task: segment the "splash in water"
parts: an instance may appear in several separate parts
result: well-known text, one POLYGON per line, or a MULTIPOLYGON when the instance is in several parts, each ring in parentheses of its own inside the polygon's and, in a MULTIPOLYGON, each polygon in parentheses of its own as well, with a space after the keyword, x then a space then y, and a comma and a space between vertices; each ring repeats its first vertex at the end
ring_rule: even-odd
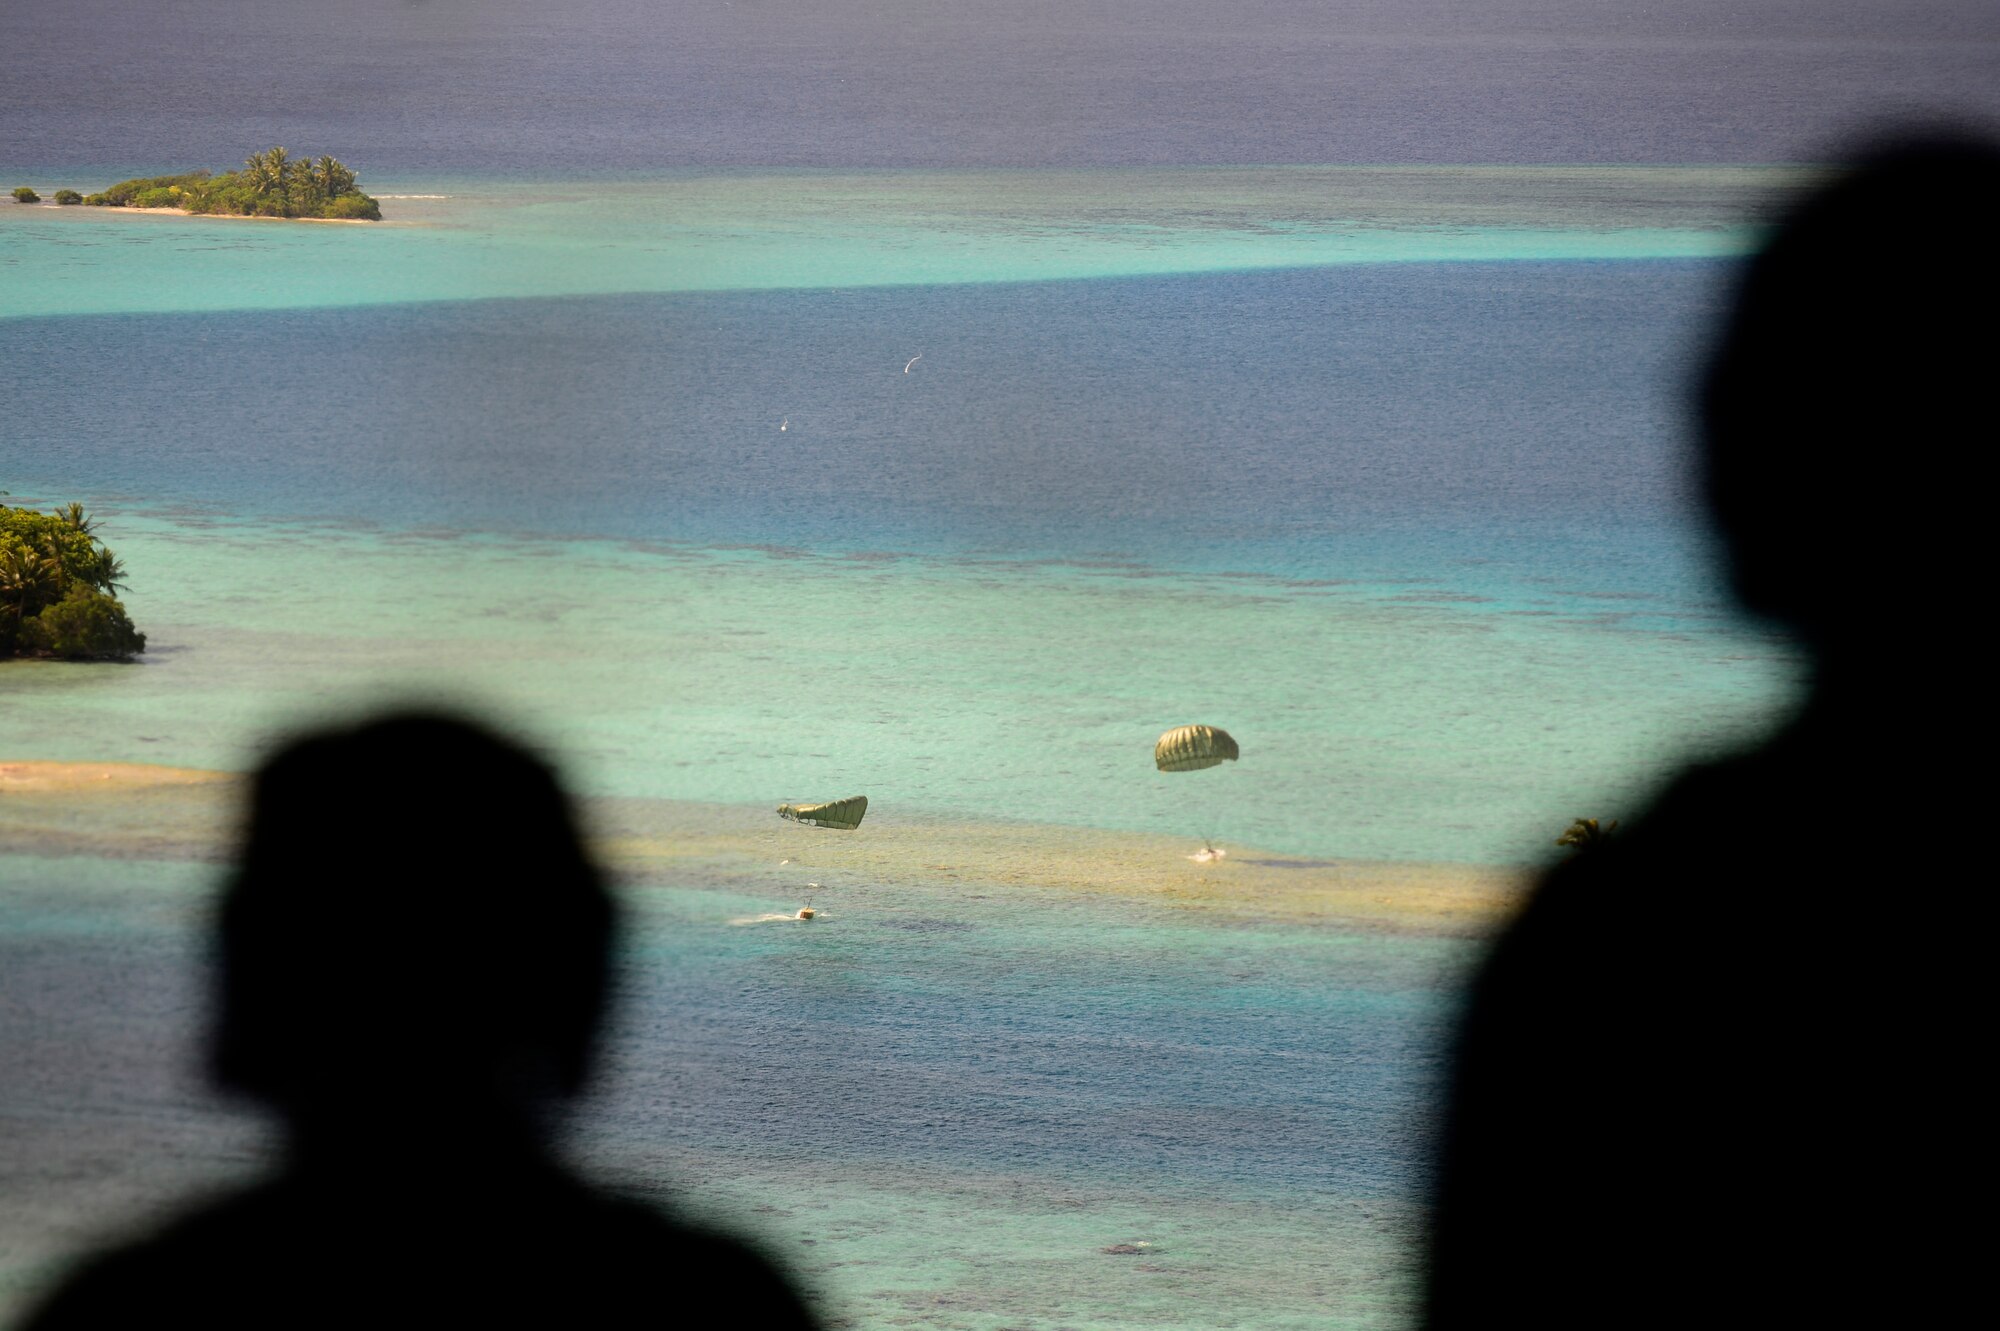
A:
POLYGON ((733 918, 727 922, 733 926, 746 926, 781 922, 788 923, 808 922, 826 918, 825 912, 809 907, 793 913, 769 913, 733 918))

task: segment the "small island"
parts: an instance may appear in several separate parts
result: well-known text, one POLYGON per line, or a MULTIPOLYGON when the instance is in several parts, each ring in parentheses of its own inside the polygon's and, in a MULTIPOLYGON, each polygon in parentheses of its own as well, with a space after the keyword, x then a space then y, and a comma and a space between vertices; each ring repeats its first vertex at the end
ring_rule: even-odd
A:
POLYGON ((123 605, 112 595, 122 587, 126 572, 120 560, 94 535, 92 522, 77 502, 51 514, 0 504, 0 661, 15 656, 124 660, 145 650, 146 636, 136 630, 123 605))
POLYGON ((380 221, 381 213, 378 200, 358 190, 355 172, 330 156, 294 159, 283 146, 249 156, 242 170, 217 175, 204 171, 125 180, 80 200, 91 206, 175 209, 193 214, 324 220, 380 221))

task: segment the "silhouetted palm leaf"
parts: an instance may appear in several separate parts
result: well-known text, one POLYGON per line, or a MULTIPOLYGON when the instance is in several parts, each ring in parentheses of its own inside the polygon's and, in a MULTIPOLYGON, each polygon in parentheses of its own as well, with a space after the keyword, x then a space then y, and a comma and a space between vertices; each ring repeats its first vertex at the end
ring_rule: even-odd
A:
POLYGON ((1592 818, 1577 818, 1567 830, 1556 840, 1555 844, 1576 851, 1587 849, 1601 844, 1613 834, 1619 823, 1615 818, 1607 824, 1600 825, 1600 820, 1592 818))

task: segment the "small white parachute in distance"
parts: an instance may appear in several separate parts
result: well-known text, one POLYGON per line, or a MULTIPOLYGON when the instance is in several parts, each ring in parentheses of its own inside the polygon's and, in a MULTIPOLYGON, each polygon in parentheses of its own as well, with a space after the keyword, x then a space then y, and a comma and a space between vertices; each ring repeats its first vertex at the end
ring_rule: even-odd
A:
POLYGON ((868 800, 864 794, 833 801, 814 804, 780 804, 775 812, 786 819, 814 826, 839 830, 856 830, 867 812, 868 800))
POLYGON ((1223 729, 1203 724, 1189 724, 1170 729, 1159 737, 1154 750, 1155 765, 1161 772, 1177 772, 1199 770, 1216 766, 1225 761, 1236 761, 1239 757, 1239 748, 1236 741, 1223 729))

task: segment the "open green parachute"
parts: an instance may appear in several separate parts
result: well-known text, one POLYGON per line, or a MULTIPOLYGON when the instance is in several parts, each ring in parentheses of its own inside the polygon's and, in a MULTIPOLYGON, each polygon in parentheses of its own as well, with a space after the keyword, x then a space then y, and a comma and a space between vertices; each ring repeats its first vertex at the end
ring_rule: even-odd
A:
POLYGON ((790 820, 810 825, 839 830, 856 830, 867 812, 868 802, 866 795, 857 796, 819 804, 781 804, 776 810, 779 815, 790 820))
POLYGON ((1209 725, 1191 724, 1173 728, 1162 734, 1156 743, 1154 753, 1156 766, 1162 773, 1198 770, 1216 766, 1225 761, 1235 761, 1240 757, 1237 742, 1225 731, 1209 725))

